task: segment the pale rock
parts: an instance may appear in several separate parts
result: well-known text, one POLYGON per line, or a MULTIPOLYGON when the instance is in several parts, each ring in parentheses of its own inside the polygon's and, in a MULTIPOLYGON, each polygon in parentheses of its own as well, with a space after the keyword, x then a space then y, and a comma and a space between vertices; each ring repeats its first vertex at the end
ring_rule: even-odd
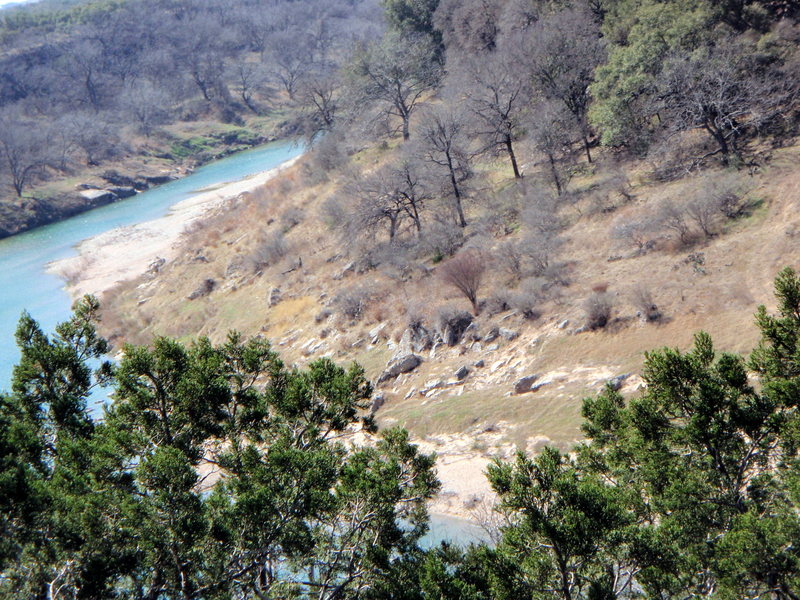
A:
POLYGON ((414 354, 408 354, 389 362, 386 370, 382 373, 378 379, 378 384, 397 377, 397 376, 414 370, 422 363, 422 359, 418 356, 414 354))
POLYGON ((499 336, 508 341, 512 341, 519 337, 519 333, 515 331, 505 328, 500 328, 498 331, 499 336))

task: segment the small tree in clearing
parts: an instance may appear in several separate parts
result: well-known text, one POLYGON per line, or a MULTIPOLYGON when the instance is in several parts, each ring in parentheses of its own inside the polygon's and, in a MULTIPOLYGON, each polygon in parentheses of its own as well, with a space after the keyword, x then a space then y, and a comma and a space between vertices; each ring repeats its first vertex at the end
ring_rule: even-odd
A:
POLYGON ((439 269, 441 280, 446 284, 456 288, 471 302, 474 314, 478 315, 479 311, 477 296, 486 268, 484 257, 480 251, 473 249, 469 249, 460 253, 442 265, 439 269))

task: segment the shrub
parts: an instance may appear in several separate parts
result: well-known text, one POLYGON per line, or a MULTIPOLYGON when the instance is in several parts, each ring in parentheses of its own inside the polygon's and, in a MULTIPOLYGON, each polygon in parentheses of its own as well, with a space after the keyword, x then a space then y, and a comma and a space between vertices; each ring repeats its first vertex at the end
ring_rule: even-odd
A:
POLYGON ((352 288, 343 290, 334 298, 334 305, 339 313, 353 320, 358 320, 362 317, 371 297, 369 290, 364 287, 359 286, 352 288))
POLYGON ((454 255, 464 244, 464 233, 463 229, 454 223, 449 221, 434 221, 428 227, 424 229, 418 243, 418 247, 422 253, 434 257, 439 257, 439 261, 446 257, 454 255))
POLYGON ((656 321, 660 319, 662 315, 654 301, 651 293, 648 287, 643 284, 639 284, 632 289, 631 296, 631 300, 640 315, 647 321, 656 321))
POLYGON ((616 219, 612 225, 610 233, 611 237, 628 244, 633 244, 636 248, 638 254, 643 254, 653 246, 652 238, 657 226, 656 219, 650 215, 644 214, 639 216, 621 215, 616 219))
POLYGON ((339 198, 334 196, 325 200, 321 207, 320 215, 324 223, 329 227, 334 229, 343 227, 346 222, 348 217, 344 202, 339 198))
POLYGON ((675 232, 682 245, 687 245, 690 241, 690 229, 685 208, 676 202, 671 200, 667 200, 660 206, 658 219, 663 226, 675 232))
POLYGON ((324 181, 328 173, 339 168, 347 162, 348 157, 344 147, 342 136, 335 132, 326 135, 317 140, 309 156, 309 168, 314 182, 319 182, 324 181))
POLYGON ((537 319, 541 314, 538 308, 544 297, 547 283, 539 278, 529 278, 522 281, 518 289, 510 296, 510 303, 511 307, 522 315, 525 319, 537 319))
POLYGON ((509 290, 497 290, 490 294, 482 304, 483 311, 490 316, 495 315, 510 310, 512 307, 512 294, 509 290))
POLYGON ((586 314, 586 326, 593 330, 604 328, 610 320, 613 307, 612 297, 608 293, 604 292, 602 293, 594 293, 588 297, 584 303, 584 310, 586 314))
POLYGON ((258 271, 277 262, 289 252, 289 246, 282 232, 274 232, 263 236, 256 245, 250 257, 253 263, 254 270, 258 271))
POLYGON ((280 218, 281 225, 284 232, 287 232, 302 222, 304 218, 304 215, 302 209, 295 207, 291 207, 284 211, 280 218))
POLYGON ((539 276, 544 275, 553 265, 553 259, 562 242, 561 238, 552 233, 543 233, 531 232, 520 241, 519 249, 520 253, 524 256, 526 265, 524 269, 524 274, 539 276))
POLYGON ((469 249, 460 253, 439 267, 439 275, 444 283, 457 289, 470 301, 475 315, 479 313, 477 295, 482 283, 486 268, 486 261, 484 256, 478 249, 469 249))
POLYGON ((504 240, 498 246, 495 252, 495 255, 498 265, 508 274, 512 281, 518 281, 523 275, 523 265, 524 257, 519 244, 516 240, 504 240))

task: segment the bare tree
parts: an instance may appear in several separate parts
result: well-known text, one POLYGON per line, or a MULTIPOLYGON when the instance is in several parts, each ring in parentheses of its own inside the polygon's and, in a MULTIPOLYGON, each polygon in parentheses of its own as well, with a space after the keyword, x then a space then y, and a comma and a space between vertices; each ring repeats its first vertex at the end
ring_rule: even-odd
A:
POLYGON ((299 84, 296 98, 304 112, 303 125, 307 139, 311 142, 321 133, 329 132, 333 129, 340 103, 341 89, 341 83, 338 75, 332 72, 315 68, 304 77, 299 84))
POLYGON ((101 45, 94 40, 88 39, 82 39, 68 46, 64 56, 68 76, 76 83, 76 89, 82 90, 82 100, 84 104, 88 104, 94 111, 99 111, 104 101, 104 94, 106 87, 103 83, 104 74, 101 65, 101 45))
POLYGON ((573 138, 572 135, 576 129, 564 107, 552 101, 544 101, 539 103, 531 113, 530 140, 537 149, 545 155, 548 163, 548 170, 559 197, 565 191, 567 176, 562 167, 563 160, 570 157, 570 143, 573 138))
POLYGON ((587 9, 574 8, 560 11, 538 21, 529 31, 506 38, 507 44, 520 49, 517 53, 523 72, 530 73, 535 88, 544 99, 560 103, 571 117, 578 135, 582 141, 588 162, 592 162, 589 138, 591 133, 587 116, 590 99, 589 86, 593 81, 595 68, 605 61, 605 49, 598 26, 587 9))
POLYGON ((350 68, 352 100, 357 103, 364 102, 376 102, 382 105, 384 113, 400 119, 403 139, 409 139, 409 125, 411 115, 424 94, 434 88, 439 82, 441 75, 441 67, 436 59, 436 51, 430 39, 424 36, 412 35, 400 36, 395 33, 386 35, 381 42, 372 44, 357 54, 350 68))
POLYGON ((441 0, 434 14, 434 24, 437 30, 441 31, 444 43, 448 50, 472 53, 491 51, 495 48, 499 33, 498 20, 502 3, 495 0, 441 0))
POLYGON ((440 105, 427 110, 418 128, 422 158, 447 178, 459 224, 462 228, 467 225, 462 204, 464 182, 471 174, 470 163, 472 156, 468 149, 469 143, 467 131, 467 114, 457 106, 453 108, 445 105, 440 105))
POLYGON ((305 32, 296 29, 273 34, 270 38, 270 63, 274 75, 285 91, 290 99, 294 99, 298 84, 302 78, 308 71, 312 62, 312 49, 309 37, 305 32))
POLYGON ((21 197, 25 188, 37 174, 41 174, 50 162, 49 145, 47 139, 47 132, 43 130, 39 124, 23 117, 20 110, 16 107, 7 107, 0 112, 0 160, 9 177, 17 197, 21 197))
POLYGON ((657 82, 657 97, 655 106, 669 130, 679 132, 695 128, 704 129, 714 142, 717 148, 699 159, 719 154, 724 165, 729 164, 731 156, 740 156, 740 139, 749 131, 757 131, 760 127, 785 117, 794 105, 800 92, 800 84, 792 73, 784 73, 776 64, 767 69, 759 62, 758 55, 754 48, 737 39, 728 39, 712 47, 701 48, 690 56, 676 56, 668 60, 657 82))
POLYGON ((147 80, 143 80, 135 83, 127 88, 123 104, 137 125, 137 130, 148 138, 156 126, 165 124, 170 121, 172 99, 168 93, 160 87, 147 80))
POLYGON ((444 283, 453 287, 460 291, 470 302, 475 315, 479 315, 478 293, 480 289, 486 269, 486 262, 482 253, 475 249, 468 249, 462 251, 439 267, 439 276, 444 283))
POLYGON ((413 162, 407 160, 394 167, 383 168, 365 178, 356 178, 346 186, 348 193, 358 199, 354 206, 350 225, 356 229, 350 233, 355 237, 368 233, 372 234, 383 226, 388 226, 389 241, 393 241, 400 231, 405 221, 409 221, 418 236, 422 229, 422 221, 421 214, 427 201, 431 198, 422 181, 417 168, 413 162))
POLYGON ((521 134, 523 117, 528 105, 530 91, 526 78, 520 76, 515 64, 511 62, 506 54, 498 50, 481 58, 469 57, 461 60, 456 67, 451 79, 463 86, 469 109, 475 117, 475 127, 474 132, 482 141, 484 151, 499 151, 507 153, 515 178, 521 178, 522 174, 519 167, 514 145, 521 134))
POLYGON ((267 80, 267 75, 264 66, 261 64, 250 62, 239 62, 234 66, 233 71, 235 85, 235 89, 243 103, 256 115, 260 115, 262 111, 257 105, 254 96, 267 90, 266 84, 267 80))

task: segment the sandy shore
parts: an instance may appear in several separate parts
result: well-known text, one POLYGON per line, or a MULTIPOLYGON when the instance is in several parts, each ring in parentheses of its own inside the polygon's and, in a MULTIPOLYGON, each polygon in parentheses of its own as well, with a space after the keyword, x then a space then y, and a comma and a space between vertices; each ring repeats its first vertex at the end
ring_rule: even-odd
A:
POLYGON ((48 264, 48 270, 67 281, 67 290, 74 299, 88 293, 99 296, 117 284, 137 277, 145 273, 150 265, 158 259, 172 260, 178 254, 182 233, 194 223, 243 193, 254 191, 278 173, 296 162, 297 157, 275 168, 199 193, 172 206, 169 213, 163 217, 131 226, 116 228, 81 242, 77 247, 78 255, 48 264))

